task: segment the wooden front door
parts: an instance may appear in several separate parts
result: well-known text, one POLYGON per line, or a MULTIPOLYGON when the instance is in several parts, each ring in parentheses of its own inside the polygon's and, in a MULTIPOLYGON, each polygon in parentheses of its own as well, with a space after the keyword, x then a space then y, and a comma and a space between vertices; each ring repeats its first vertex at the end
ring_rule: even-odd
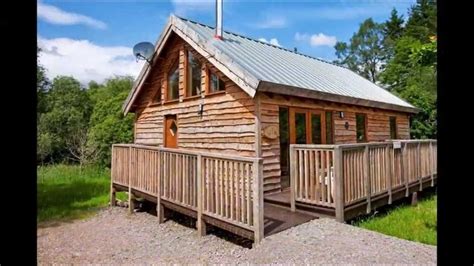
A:
POLYGON ((325 116, 323 111, 319 110, 296 108, 290 108, 290 121, 289 125, 290 129, 290 144, 326 144, 326 127, 325 116))
POLYGON ((166 117, 165 115, 164 140, 164 146, 168 148, 177 148, 178 130, 178 126, 177 122, 176 115, 167 115, 166 117))

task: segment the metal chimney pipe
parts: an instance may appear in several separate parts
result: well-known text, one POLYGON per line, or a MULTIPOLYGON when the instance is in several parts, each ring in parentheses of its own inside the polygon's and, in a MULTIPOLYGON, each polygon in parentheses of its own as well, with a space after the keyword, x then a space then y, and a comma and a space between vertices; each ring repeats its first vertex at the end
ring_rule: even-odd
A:
POLYGON ((217 39, 223 40, 223 0, 216 0, 216 26, 215 31, 216 29, 215 36, 213 36, 217 39))

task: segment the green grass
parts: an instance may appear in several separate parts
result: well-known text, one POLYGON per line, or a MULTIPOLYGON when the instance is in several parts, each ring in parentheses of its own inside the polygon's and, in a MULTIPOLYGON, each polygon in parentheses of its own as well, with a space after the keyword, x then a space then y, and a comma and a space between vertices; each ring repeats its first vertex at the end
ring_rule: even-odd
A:
POLYGON ((417 206, 412 206, 406 202, 393 208, 388 207, 387 210, 382 211, 374 216, 361 218, 353 222, 354 225, 364 228, 400 238, 432 245, 437 245, 437 198, 436 194, 431 193, 419 200, 417 206))
MULTIPOLYGON (((55 165, 51 166, 44 166, 38 167, 37 172, 38 176, 37 181, 37 209, 38 213, 37 218, 38 223, 54 221, 61 221, 87 217, 91 214, 95 213, 99 208, 107 206, 109 201, 110 181, 110 170, 106 168, 94 166, 83 167, 82 170, 77 166, 67 165, 55 165)), ((118 197, 124 199, 125 196, 119 194, 118 197)))

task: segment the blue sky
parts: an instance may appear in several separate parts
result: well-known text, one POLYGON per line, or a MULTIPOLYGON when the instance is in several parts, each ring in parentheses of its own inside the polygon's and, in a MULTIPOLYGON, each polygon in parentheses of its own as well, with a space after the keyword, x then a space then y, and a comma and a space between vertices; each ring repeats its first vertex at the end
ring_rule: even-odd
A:
MULTIPOLYGON (((48 70, 48 76, 52 78, 57 75, 72 75, 85 84, 92 79, 101 82, 112 75, 137 75, 143 63, 134 61, 131 48, 135 44, 142 41, 155 42, 164 26, 168 17, 171 13, 210 25, 215 24, 215 0, 162 0, 120 1, 116 0, 54 1, 41 0, 38 4, 38 44, 44 51, 39 60, 48 70)), ((393 7, 406 18, 408 10, 414 1, 402 0, 398 1, 392 0, 382 1, 378 0, 340 1, 333 0, 295 1, 284 0, 274 1, 224 0, 224 29, 254 38, 264 40, 291 49, 297 47, 299 52, 331 61, 335 59, 334 46, 335 41, 348 41, 364 19, 371 17, 380 23, 388 18, 393 7)))

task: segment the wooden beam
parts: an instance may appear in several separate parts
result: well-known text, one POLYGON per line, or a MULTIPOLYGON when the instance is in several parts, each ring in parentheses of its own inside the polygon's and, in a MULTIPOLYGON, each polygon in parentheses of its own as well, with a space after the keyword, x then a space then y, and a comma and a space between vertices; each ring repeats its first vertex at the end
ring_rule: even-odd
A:
POLYGON ((366 168, 365 177, 366 186, 367 196, 367 206, 366 213, 370 213, 371 211, 371 186, 370 165, 369 150, 369 146, 367 145, 366 144, 364 152, 365 162, 365 170, 366 168))
POLYGON ((198 236, 202 236, 206 235, 206 224, 204 220, 203 219, 203 213, 204 193, 203 186, 204 186, 203 182, 204 179, 202 173, 202 165, 203 161, 201 155, 197 155, 197 209, 197 224, 198 236))
POLYGON ((263 190, 263 160, 259 158, 254 160, 253 167, 254 171, 253 174, 253 210, 254 218, 253 216, 254 238, 254 242, 258 245, 264 236, 264 213, 263 190))
POLYGON ((340 222, 345 222, 344 215, 344 189, 343 166, 343 155, 342 151, 340 147, 335 147, 333 155, 335 182, 336 189, 335 192, 335 210, 336 220, 340 222))
POLYGON ((295 181, 296 175, 296 156, 295 147, 294 145, 290 145, 290 197, 291 211, 294 212, 296 211, 296 197, 295 193, 296 185, 295 181))

